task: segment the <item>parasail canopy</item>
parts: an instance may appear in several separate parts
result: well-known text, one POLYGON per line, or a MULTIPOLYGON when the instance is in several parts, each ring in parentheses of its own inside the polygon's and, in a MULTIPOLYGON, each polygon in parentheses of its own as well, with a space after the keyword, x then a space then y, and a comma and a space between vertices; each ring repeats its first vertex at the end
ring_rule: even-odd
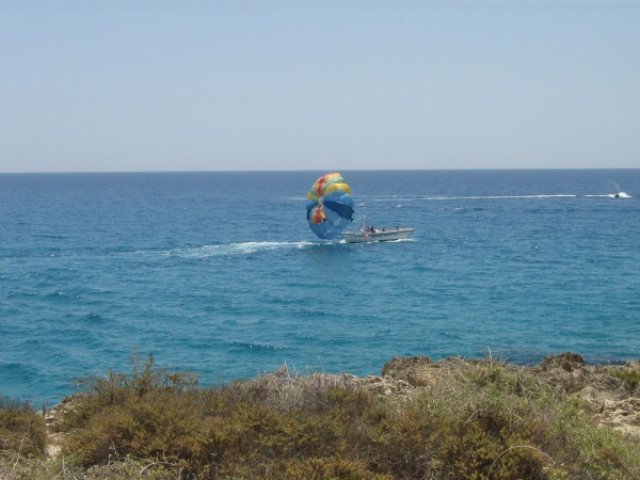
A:
POLYGON ((317 179, 307 194, 307 220, 312 231, 321 239, 334 239, 339 238, 341 233, 351 222, 353 218, 354 206, 350 187, 339 172, 325 174, 317 179))

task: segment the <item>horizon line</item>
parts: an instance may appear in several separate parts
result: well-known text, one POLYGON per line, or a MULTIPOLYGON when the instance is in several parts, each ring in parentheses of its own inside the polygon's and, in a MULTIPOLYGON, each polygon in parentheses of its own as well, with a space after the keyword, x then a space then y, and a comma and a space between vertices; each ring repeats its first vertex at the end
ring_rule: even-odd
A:
POLYGON ((321 172, 332 171, 359 172, 430 171, 436 172, 459 171, 588 171, 611 170, 640 170, 640 167, 522 167, 486 168, 478 167, 472 168, 365 168, 289 169, 242 169, 182 170, 88 170, 84 171, 80 170, 42 171, 0 171, 0 175, 18 175, 81 174, 157 174, 180 173, 264 173, 321 172))

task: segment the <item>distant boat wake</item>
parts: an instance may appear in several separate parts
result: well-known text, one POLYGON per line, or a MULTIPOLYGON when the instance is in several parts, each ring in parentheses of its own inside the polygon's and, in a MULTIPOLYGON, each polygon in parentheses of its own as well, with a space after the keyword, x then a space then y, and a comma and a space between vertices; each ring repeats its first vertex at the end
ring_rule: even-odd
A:
MULTIPOLYGON (((622 191, 617 193, 597 194, 573 194, 569 193, 553 194, 525 194, 503 195, 468 195, 464 196, 458 195, 407 196, 398 195, 396 196, 382 196, 369 199, 370 202, 396 202, 400 201, 408 203, 412 201, 449 201, 472 200, 500 200, 553 199, 578 198, 621 198, 628 199, 633 197, 627 193, 622 191)), ((404 204, 397 204, 395 208, 402 208, 404 204)), ((362 206, 367 205, 363 202, 362 206)))
POLYGON ((441 196, 427 197, 426 200, 464 200, 468 199, 475 200, 497 200, 508 199, 506 200, 515 199, 535 199, 558 198, 575 198, 579 195, 573 194, 527 194, 523 195, 495 195, 473 196, 441 196))

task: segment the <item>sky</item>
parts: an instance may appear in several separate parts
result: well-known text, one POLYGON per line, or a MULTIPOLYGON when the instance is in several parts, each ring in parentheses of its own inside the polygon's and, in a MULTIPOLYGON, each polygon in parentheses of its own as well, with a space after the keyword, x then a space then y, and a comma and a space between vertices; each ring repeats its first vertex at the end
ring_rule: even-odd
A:
POLYGON ((375 1, 53 0, 0 0, 0 172, 72 172, 257 170, 552 168, 640 168, 640 0, 375 1))

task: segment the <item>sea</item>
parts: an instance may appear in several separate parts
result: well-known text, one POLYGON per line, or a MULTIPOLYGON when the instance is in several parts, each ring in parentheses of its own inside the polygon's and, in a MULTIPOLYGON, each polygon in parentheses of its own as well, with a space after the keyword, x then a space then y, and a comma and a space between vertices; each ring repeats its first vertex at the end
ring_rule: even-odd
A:
POLYGON ((194 373, 202 385, 219 385, 274 371, 286 365, 291 373, 325 372, 379 375, 384 363, 397 356, 492 358, 523 365, 537 364, 544 356, 570 351, 581 354, 588 363, 616 363, 640 359, 640 169, 588 170, 340 171, 351 186, 356 207, 354 229, 366 218, 375 226, 409 225, 416 228, 412 240, 361 244, 318 240, 308 227, 305 208, 307 191, 322 171, 256 172, 0 174, 0 398, 50 407, 83 388, 84 380, 114 371, 129 373, 152 355, 157 368, 194 373))

